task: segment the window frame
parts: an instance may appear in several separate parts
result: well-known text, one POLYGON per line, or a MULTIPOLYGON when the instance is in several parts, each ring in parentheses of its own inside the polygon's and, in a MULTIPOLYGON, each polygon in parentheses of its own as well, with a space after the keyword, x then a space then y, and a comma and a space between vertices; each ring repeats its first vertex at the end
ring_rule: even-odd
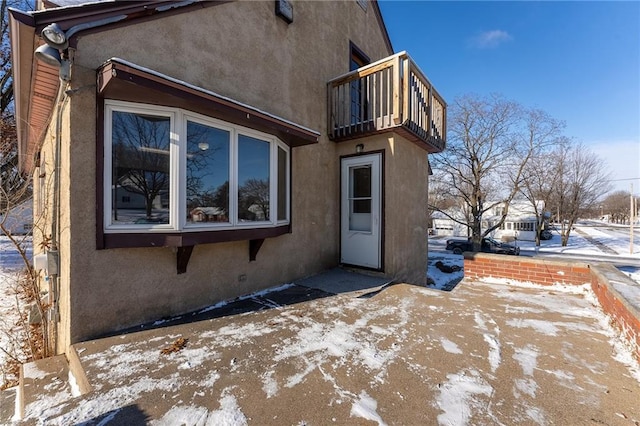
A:
POLYGON ((292 195, 293 175, 292 166, 294 148, 319 143, 320 132, 298 124, 274 114, 173 77, 119 58, 111 58, 96 69, 96 137, 94 174, 95 182, 95 233, 97 250, 120 248, 151 247, 168 247, 177 248, 178 264, 178 273, 185 272, 189 257, 194 245, 235 241, 248 241, 249 259, 254 261, 264 239, 277 237, 292 232, 294 200, 292 195), (162 232, 104 233, 103 181, 105 132, 104 103, 106 99, 117 100, 179 108, 219 119, 234 125, 239 125, 275 136, 289 147, 288 196, 288 224, 279 224, 274 227, 188 232, 162 232))
MULTIPOLYGON (((223 236, 194 239, 214 242, 247 239, 252 239, 251 234, 246 231, 263 228, 284 228, 290 233, 291 213, 291 147, 275 136, 260 131, 181 108, 110 99, 104 99, 102 116, 103 136, 102 150, 103 156, 101 168, 97 170, 102 176, 102 210, 97 213, 102 215, 102 233, 105 240, 109 239, 109 235, 126 234, 165 234, 174 236, 183 234, 219 232, 226 231, 223 236), (170 122, 169 213, 169 224, 112 224, 112 194, 113 112, 154 115, 169 118, 170 122), (229 222, 208 222, 204 224, 195 224, 187 221, 187 128, 190 121, 194 123, 219 129, 229 132, 229 222), (238 147, 240 134, 269 143, 269 221, 241 222, 238 218, 238 147), (285 219, 278 220, 278 174, 279 148, 285 152, 285 219), (234 236, 233 231, 244 231, 234 236)), ((256 233, 258 239, 262 233, 272 237, 273 232, 256 233)), ((167 244, 181 246, 186 245, 180 242, 167 244)), ((105 241, 103 248, 109 248, 110 244, 105 241)), ((153 243, 142 243, 142 245, 156 245, 153 243)))

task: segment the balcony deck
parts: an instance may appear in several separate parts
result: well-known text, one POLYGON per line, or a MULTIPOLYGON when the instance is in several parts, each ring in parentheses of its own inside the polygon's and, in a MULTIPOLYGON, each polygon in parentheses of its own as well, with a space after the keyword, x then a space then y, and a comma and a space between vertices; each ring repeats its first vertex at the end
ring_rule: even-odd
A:
POLYGON ((329 133, 331 139, 338 142, 354 139, 377 133, 393 131, 416 143, 430 153, 440 152, 445 148, 446 134, 446 103, 420 69, 405 52, 401 52, 343 75, 328 82, 329 133))

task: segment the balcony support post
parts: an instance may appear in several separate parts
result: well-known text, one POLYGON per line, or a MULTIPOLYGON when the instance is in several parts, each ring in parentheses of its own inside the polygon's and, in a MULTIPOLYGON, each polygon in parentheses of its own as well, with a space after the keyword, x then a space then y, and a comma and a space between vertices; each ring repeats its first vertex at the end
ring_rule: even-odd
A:
POLYGON ((434 100, 433 87, 429 82, 428 89, 428 104, 427 115, 428 113, 427 122, 427 134, 430 139, 434 136, 433 122, 434 124, 433 109, 433 104, 434 100))
POLYGON ((411 96, 410 88, 411 68, 411 60, 408 56, 402 60, 403 68, 403 81, 402 85, 403 99, 403 106, 402 110, 404 115, 403 118, 403 122, 410 120, 410 111, 409 104, 411 96))
POLYGON ((393 121, 396 126, 402 123, 402 112, 400 107, 402 104, 402 89, 400 76, 401 72, 401 65, 402 61, 399 55, 394 58, 395 65, 394 63, 392 70, 393 74, 393 121))

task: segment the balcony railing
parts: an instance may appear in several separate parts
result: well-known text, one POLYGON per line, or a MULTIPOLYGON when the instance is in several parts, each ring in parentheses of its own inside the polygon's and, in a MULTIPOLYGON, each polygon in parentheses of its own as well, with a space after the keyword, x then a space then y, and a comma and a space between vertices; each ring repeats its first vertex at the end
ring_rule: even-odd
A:
POLYGON ((421 145, 429 152, 439 152, 444 149, 446 137, 446 103, 418 67, 404 51, 331 80, 328 85, 329 130, 331 139, 338 141, 348 140, 376 133, 393 130, 421 145))

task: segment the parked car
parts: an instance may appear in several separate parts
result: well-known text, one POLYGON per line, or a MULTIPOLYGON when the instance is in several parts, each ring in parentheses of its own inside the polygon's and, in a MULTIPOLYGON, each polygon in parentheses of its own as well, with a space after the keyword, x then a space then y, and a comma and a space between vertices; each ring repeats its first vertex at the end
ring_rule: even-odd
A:
MULTIPOLYGON (((512 244, 499 242, 494 239, 489 237, 482 238, 481 248, 481 252, 494 253, 498 254, 519 255, 520 253, 520 248, 512 244)), ((461 254, 465 251, 473 251, 473 243, 470 238, 466 240, 453 239, 447 240, 446 250, 452 250, 454 254, 461 254)))

